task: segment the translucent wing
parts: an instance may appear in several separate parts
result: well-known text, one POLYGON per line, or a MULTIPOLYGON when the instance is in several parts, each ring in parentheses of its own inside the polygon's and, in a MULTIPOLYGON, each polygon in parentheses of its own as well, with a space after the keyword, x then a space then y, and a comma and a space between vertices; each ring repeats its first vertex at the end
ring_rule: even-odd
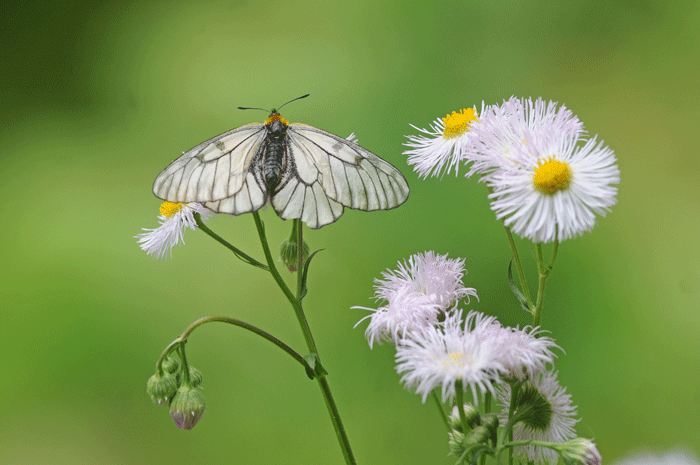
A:
POLYGON ((402 204, 407 199, 409 192, 408 184, 400 171, 392 165, 355 143, 314 127, 296 123, 289 125, 287 130, 289 151, 296 179, 290 179, 272 198, 272 205, 282 218, 292 218, 308 216, 312 219, 317 216, 317 228, 336 220, 342 213, 342 206, 368 211, 392 209, 402 204))
POLYGON ((198 202, 216 212, 238 214, 254 211, 263 206, 267 199, 266 187, 255 177, 253 167, 256 155, 267 134, 266 126, 258 122, 234 129, 202 143, 188 151, 169 165, 154 181, 153 192, 157 197, 172 202, 198 202))

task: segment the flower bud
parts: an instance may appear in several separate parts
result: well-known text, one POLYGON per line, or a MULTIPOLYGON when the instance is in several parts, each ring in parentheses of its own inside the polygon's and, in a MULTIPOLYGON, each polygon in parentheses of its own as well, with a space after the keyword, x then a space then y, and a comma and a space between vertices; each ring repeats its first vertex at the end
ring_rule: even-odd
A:
POLYGON ((566 442, 560 450, 561 457, 566 465, 601 465, 602 458, 595 445, 593 442, 587 439, 580 438, 576 438, 566 442))
POLYGON ((162 405, 166 405, 172 398, 178 390, 178 384, 175 375, 166 372, 162 375, 157 373, 150 377, 147 383, 147 392, 155 404, 162 405))
MULTIPOLYGON (((202 372, 193 366, 189 366, 189 383, 191 387, 195 388, 200 386, 202 382, 203 377, 202 372)), ((178 373, 177 378, 178 382, 178 386, 182 384, 182 373, 178 373)))
POLYGON ((174 373, 178 370, 179 364, 177 360, 177 359, 171 357, 167 357, 163 362, 162 366, 163 370, 169 373, 174 373))
MULTIPOLYGON (((465 414, 467 425, 472 428, 480 424, 481 422, 480 416, 478 411, 472 404, 465 403, 463 407, 465 414)), ((463 432, 462 423, 457 405, 453 408, 448 420, 449 427, 453 430, 457 430, 463 432)))
MULTIPOLYGON (((280 257, 285 266, 292 272, 296 272, 299 258, 298 243, 296 239, 290 238, 290 239, 283 241, 280 248, 280 257)), ((303 245, 303 253, 302 264, 308 259, 310 249, 308 245, 304 240, 303 245)))
POLYGON ((205 409, 205 399, 200 389, 186 385, 182 385, 177 391, 170 404, 170 412, 171 416, 178 427, 185 430, 191 430, 200 420, 205 409))

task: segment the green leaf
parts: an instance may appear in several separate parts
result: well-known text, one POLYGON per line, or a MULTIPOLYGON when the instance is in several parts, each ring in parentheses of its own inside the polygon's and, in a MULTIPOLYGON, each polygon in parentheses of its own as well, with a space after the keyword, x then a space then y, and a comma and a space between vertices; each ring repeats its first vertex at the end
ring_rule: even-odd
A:
POLYGON ((518 287, 513 278, 512 267, 513 259, 511 259, 509 263, 508 270, 508 283, 511 290, 520 304, 523 309, 527 312, 531 314, 532 312, 528 305, 527 300, 522 292, 518 287))
POLYGON ((309 268, 311 260, 316 254, 325 249, 319 249, 311 254, 306 261, 304 267, 302 274, 301 285, 300 295, 298 296, 298 300, 300 303, 307 293, 307 286, 306 286, 309 268))

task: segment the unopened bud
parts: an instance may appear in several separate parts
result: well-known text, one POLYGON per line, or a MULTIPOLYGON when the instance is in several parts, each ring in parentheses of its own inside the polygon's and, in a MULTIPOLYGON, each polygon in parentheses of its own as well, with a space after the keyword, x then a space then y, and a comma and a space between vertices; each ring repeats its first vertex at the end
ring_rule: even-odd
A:
POLYGON ((205 409, 205 399, 200 389, 185 385, 183 385, 177 391, 170 404, 170 412, 171 416, 178 427, 185 430, 191 430, 200 420, 205 409))
POLYGON ((579 438, 575 438, 563 444, 564 447, 560 451, 561 457, 566 465, 601 465, 602 458, 594 443, 587 439, 579 438))
POLYGON ((155 404, 162 405, 166 405, 172 398, 178 390, 178 383, 175 375, 167 372, 161 375, 157 373, 150 377, 147 383, 147 392, 155 404))
MULTIPOLYGON (((298 245, 298 241, 294 240, 290 239, 283 241, 280 248, 280 257, 285 266, 292 272, 297 271, 299 256, 298 245)), ((309 245, 304 241, 303 244, 303 251, 302 264, 306 261, 309 255, 309 245)))

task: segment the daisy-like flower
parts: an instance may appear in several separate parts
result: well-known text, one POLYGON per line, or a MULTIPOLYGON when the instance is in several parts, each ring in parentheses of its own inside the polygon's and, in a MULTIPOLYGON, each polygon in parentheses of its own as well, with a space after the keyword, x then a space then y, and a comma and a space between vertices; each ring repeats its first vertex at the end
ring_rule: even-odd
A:
MULTIPOLYGON (((531 381, 532 385, 546 402, 547 414, 551 414, 549 422, 543 422, 547 415, 535 415, 537 422, 520 422, 515 426, 513 437, 515 441, 534 440, 555 443, 563 443, 575 437, 574 426, 578 420, 573 417, 577 414, 576 407, 571 404, 571 395, 566 393, 566 389, 558 384, 556 372, 545 372, 531 381)), ((552 464, 556 463, 558 456, 557 452, 549 448, 538 446, 519 446, 514 449, 515 452, 530 461, 539 462, 547 461, 552 464)), ((497 397, 502 410, 499 416, 505 424, 508 420, 508 410, 510 405, 511 391, 509 385, 503 384, 497 393, 497 397)))
POLYGON ((486 106, 479 119, 479 123, 472 126, 474 149, 466 153, 465 161, 472 164, 467 176, 471 176, 476 173, 482 176, 481 181, 488 182, 491 178, 491 173, 502 166, 517 163, 513 158, 513 150, 527 145, 527 138, 546 136, 552 134, 565 135, 578 137, 585 134, 583 123, 568 109, 563 105, 557 109, 557 102, 544 102, 540 97, 533 103, 531 99, 525 100, 512 97, 501 105, 486 106))
POLYGON ((194 231, 197 227, 193 213, 199 213, 204 220, 209 218, 214 214, 199 203, 173 203, 165 201, 160 207, 159 227, 155 229, 142 229, 147 232, 135 236, 142 250, 146 251, 150 255, 154 255, 156 259, 162 258, 167 259, 168 251, 172 258, 172 248, 180 242, 184 243, 184 231, 187 226, 194 231))
POLYGON ((465 287, 461 280, 466 272, 464 268, 464 259, 448 259, 447 255, 439 255, 432 251, 428 251, 423 254, 412 255, 407 262, 398 262, 398 270, 382 272, 383 280, 375 279, 375 298, 390 301, 399 290, 403 289, 428 297, 429 301, 438 306, 441 310, 446 311, 453 307, 462 298, 471 296, 478 297, 475 289, 465 287))
POLYGON ((387 301, 387 305, 375 309, 363 307, 351 307, 355 309, 361 309, 374 312, 358 321, 355 327, 369 317, 370 321, 365 331, 365 335, 371 349, 375 342, 380 344, 384 341, 389 341, 395 344, 409 331, 420 331, 438 324, 439 307, 435 304, 425 295, 418 295, 406 288, 402 288, 393 293, 387 301))
POLYGON ((425 328, 421 331, 411 331, 397 345, 396 360, 398 373, 403 374, 401 380, 406 387, 421 395, 423 403, 432 390, 440 386, 443 402, 452 402, 456 394, 456 386, 458 379, 464 391, 468 387, 472 390, 475 406, 477 402, 477 393, 494 392, 494 384, 500 381, 500 373, 504 368, 499 356, 503 343, 499 332, 491 330, 496 318, 472 311, 466 316, 465 329, 462 329, 462 312, 459 310, 447 316, 444 324, 425 328))
POLYGON ((415 129, 423 134, 416 136, 412 135, 406 136, 408 140, 404 145, 412 148, 403 152, 408 156, 408 165, 414 165, 414 171, 418 172, 420 176, 424 177, 441 175, 445 167, 448 175, 453 167, 456 175, 460 163, 469 149, 472 138, 471 127, 478 122, 476 108, 465 108, 458 112, 454 111, 443 118, 436 119, 429 129, 424 129, 411 125, 415 129))
POLYGON ((553 349, 558 347, 552 338, 541 335, 542 331, 537 328, 528 327, 521 329, 508 327, 503 329, 504 335, 504 345, 501 354, 501 359, 505 369, 504 376, 521 380, 529 379, 533 380, 546 371, 547 364, 552 364, 555 356, 553 349))
POLYGON ((595 224, 595 213, 604 216, 616 202, 617 188, 612 185, 620 183, 620 174, 613 151, 595 138, 583 140, 583 130, 579 120, 563 106, 556 111, 556 103, 545 104, 540 99, 534 103, 511 99, 499 109, 494 109, 483 117, 483 125, 475 125, 474 132, 478 137, 478 149, 470 156, 473 163, 470 174, 478 173, 491 189, 492 209, 516 234, 536 242, 564 241, 591 230, 595 224))

